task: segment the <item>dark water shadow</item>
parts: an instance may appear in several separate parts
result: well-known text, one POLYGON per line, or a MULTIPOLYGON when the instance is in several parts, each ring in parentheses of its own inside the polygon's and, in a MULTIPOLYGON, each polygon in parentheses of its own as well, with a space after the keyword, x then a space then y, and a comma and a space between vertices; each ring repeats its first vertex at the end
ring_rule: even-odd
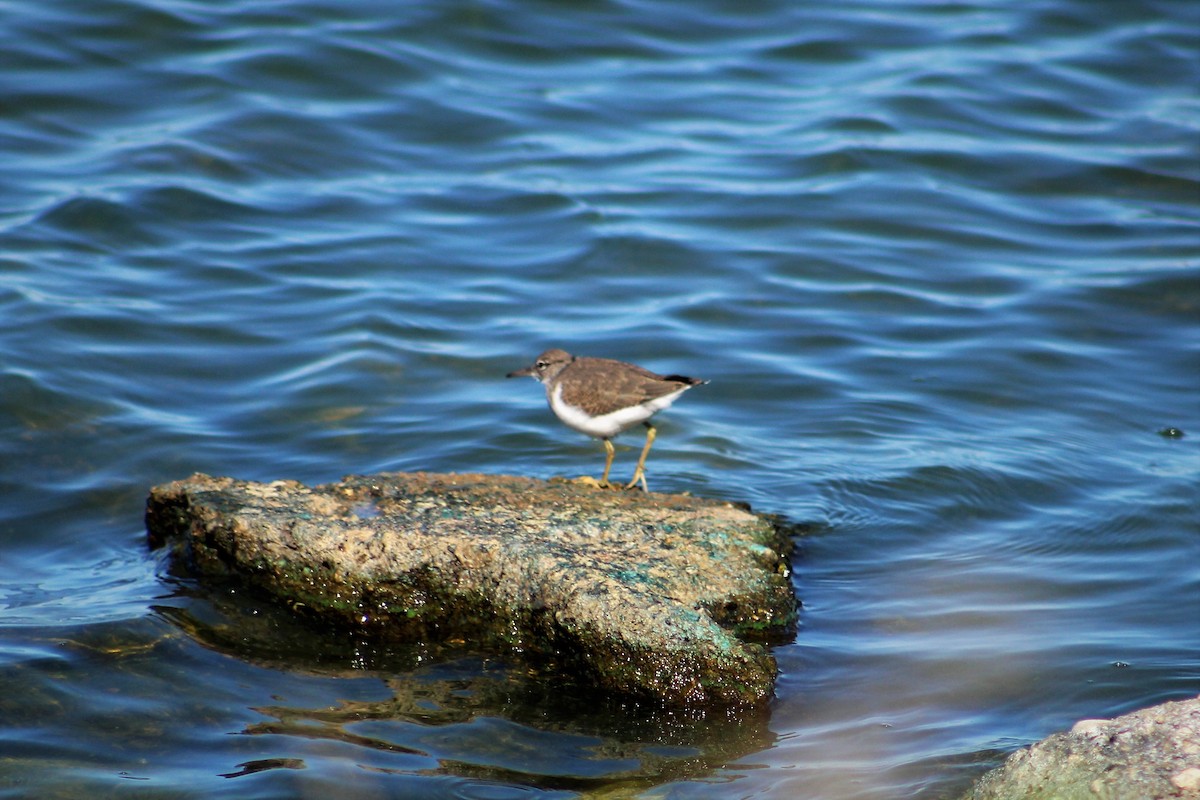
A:
MULTIPOLYGON (((314 741, 349 749, 359 766, 380 775, 449 776, 555 791, 646 788, 671 781, 706 777, 728 763, 771 747, 777 739, 769 727, 770 709, 665 708, 650 702, 607 696, 544 660, 532 663, 517 653, 495 654, 467 641, 382 643, 324 629, 246 591, 244 586, 199 585, 180 579, 170 600, 154 607, 155 613, 200 646, 253 666, 286 673, 291 681, 376 678, 387 692, 384 698, 346 699, 320 707, 286 704, 254 706, 252 710, 266 718, 246 725, 241 734, 294 740, 298 754, 314 741)), ((303 758, 287 762, 287 769, 303 769, 303 758)), ((247 767, 234 776, 255 772, 247 767)))

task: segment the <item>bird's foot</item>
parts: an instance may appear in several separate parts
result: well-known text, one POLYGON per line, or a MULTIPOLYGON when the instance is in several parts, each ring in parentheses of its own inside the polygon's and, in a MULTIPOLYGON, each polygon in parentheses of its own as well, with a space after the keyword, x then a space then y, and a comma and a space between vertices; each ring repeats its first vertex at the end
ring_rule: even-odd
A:
POLYGON ((635 473, 631 481, 623 487, 626 490, 635 489, 640 481, 642 490, 648 494, 648 486, 646 480, 644 471, 638 469, 635 473))
POLYGON ((567 479, 567 482, 579 484, 593 488, 602 489, 617 489, 621 488, 619 484, 614 484, 606 480, 597 479, 591 476, 585 475, 571 479, 567 479))

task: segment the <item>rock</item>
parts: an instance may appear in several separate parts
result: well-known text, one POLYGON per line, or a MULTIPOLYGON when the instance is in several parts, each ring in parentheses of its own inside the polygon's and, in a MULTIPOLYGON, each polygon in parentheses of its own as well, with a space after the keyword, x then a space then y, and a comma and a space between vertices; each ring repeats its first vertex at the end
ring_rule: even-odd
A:
POLYGON ((1068 732, 1056 734, 1010 756, 1002 766, 986 774, 963 800, 1145 800, 1149 798, 1200 798, 1200 697, 1155 706, 1109 720, 1082 720, 1068 732))
POLYGON ((655 698, 668 705, 759 705, 771 698, 777 666, 765 644, 794 635, 797 607, 788 576, 789 539, 778 526, 733 504, 687 496, 605 491, 569 482, 546 482, 522 477, 470 474, 395 473, 352 477, 312 488, 293 481, 259 483, 200 475, 153 488, 145 515, 152 545, 172 543, 175 556, 200 574, 241 577, 302 613, 383 638, 466 641, 525 656, 583 676, 608 691, 655 698))

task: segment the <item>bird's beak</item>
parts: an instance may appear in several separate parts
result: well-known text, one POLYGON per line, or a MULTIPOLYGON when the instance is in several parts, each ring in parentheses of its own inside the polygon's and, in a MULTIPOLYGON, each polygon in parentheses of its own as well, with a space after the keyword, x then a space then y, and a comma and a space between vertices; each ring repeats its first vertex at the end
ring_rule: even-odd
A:
POLYGON ((534 368, 532 365, 511 372, 506 375, 507 378, 522 377, 534 377, 534 368))

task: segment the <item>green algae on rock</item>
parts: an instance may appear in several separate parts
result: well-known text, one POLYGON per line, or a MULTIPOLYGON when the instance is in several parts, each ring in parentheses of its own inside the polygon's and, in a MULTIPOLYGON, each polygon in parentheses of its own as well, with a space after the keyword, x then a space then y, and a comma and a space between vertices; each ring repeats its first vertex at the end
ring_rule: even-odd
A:
POLYGON ((1097 797, 1112 800, 1142 800, 1146 798, 1200 798, 1200 697, 1148 707, 1110 720, 1088 719, 1076 723, 1069 732, 1058 733, 1011 755, 1002 766, 984 775, 962 800, 1090 800, 1097 797))
POLYGON ((547 482, 522 477, 473 474, 391 473, 348 478, 313 488, 294 481, 259 483, 200 475, 152 488, 145 513, 151 544, 172 543, 176 555, 202 574, 241 577, 301 612, 381 637, 430 640, 460 638, 547 659, 588 676, 606 691, 656 698, 667 705, 711 704, 759 705, 771 698, 777 666, 765 643, 793 635, 798 608, 788 577, 789 538, 776 524, 731 503, 688 496, 604 491, 568 482, 547 482))

